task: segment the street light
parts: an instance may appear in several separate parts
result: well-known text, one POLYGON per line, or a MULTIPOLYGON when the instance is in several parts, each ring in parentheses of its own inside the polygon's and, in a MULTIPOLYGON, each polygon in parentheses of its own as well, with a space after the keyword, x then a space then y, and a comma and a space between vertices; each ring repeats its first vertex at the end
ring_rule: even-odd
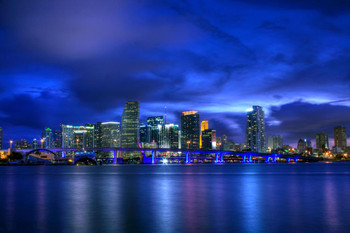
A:
POLYGON ((10 149, 12 149, 13 140, 10 140, 10 149))
POLYGON ((191 142, 190 139, 189 141, 187 141, 188 148, 189 150, 189 146, 191 142))
POLYGON ((45 139, 42 138, 40 141, 41 141, 41 146, 43 150, 43 144, 45 140, 45 139))

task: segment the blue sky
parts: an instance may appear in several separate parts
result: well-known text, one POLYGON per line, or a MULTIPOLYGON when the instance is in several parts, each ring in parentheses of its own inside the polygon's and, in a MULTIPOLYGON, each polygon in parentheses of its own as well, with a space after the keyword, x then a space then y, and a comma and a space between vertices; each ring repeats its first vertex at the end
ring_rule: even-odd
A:
POLYGON ((179 123, 180 111, 194 109, 199 111, 202 119, 209 120, 210 126, 218 131, 219 135, 226 133, 235 142, 243 143, 245 132, 245 110, 254 105, 263 105, 266 114, 267 134, 283 134, 286 143, 295 144, 298 138, 315 138, 316 133, 324 131, 333 137, 333 127, 339 125, 350 126, 350 1, 307 0, 299 1, 259 0, 232 1, 226 0, 204 1, 84 1, 0 0, 0 124, 4 129, 5 140, 14 139, 40 137, 41 130, 45 127, 57 128, 60 123, 81 124, 99 121, 120 120, 124 103, 129 100, 138 100, 141 104, 141 118, 143 122, 148 116, 161 115, 167 105, 169 121, 179 123))

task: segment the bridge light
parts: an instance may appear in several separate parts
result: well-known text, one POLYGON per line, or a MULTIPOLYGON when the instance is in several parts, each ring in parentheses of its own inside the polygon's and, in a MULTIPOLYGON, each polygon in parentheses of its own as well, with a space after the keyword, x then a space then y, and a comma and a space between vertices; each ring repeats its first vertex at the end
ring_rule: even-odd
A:
POLYGON ((163 164, 168 164, 168 160, 165 158, 162 160, 163 164))

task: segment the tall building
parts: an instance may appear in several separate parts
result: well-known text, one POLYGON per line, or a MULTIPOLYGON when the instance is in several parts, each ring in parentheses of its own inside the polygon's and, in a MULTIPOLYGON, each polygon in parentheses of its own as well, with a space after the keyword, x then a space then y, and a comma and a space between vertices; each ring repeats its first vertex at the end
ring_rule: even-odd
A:
POLYGON ((261 153, 266 152, 266 145, 265 130, 265 126, 264 113, 262 107, 258 106, 253 106, 253 109, 248 111, 247 116, 247 120, 246 137, 247 147, 252 151, 261 153))
POLYGON ((175 124, 166 123, 168 124, 159 125, 159 147, 162 148, 178 149, 179 147, 179 126, 175 124))
POLYGON ((164 123, 164 121, 163 116, 157 116, 153 117, 148 117, 147 120, 147 125, 149 128, 149 137, 150 141, 148 142, 154 142, 158 143, 159 141, 159 126, 163 125, 164 123))
POLYGON ((3 149, 3 130, 0 126, 0 149, 3 149))
POLYGON ((38 140, 35 138, 32 140, 32 149, 39 149, 40 147, 38 140))
POLYGON ((347 138, 346 127, 340 126, 338 126, 334 128, 334 146, 342 150, 344 150, 347 146, 347 138))
POLYGON ((143 143, 149 143, 151 142, 150 137, 150 131, 151 127, 147 125, 143 124, 145 123, 140 123, 139 133, 140 135, 140 142, 143 143))
POLYGON ((16 140, 15 143, 15 148, 20 150, 23 149, 31 149, 32 147, 32 146, 26 139, 22 139, 20 140, 16 140))
POLYGON ((98 122, 94 125, 95 127, 95 147, 97 148, 101 148, 102 146, 102 122, 98 122))
POLYGON ((182 139, 181 140, 181 144, 182 148, 197 149, 199 149, 200 137, 200 122, 199 115, 197 111, 186 111, 182 113, 181 118, 181 135, 182 139))
POLYGON ((127 102, 125 105, 124 110, 122 116, 122 130, 121 143, 121 147, 126 148, 137 148, 138 146, 137 141, 139 137, 139 103, 137 102, 127 102))
POLYGON ((48 128, 47 128, 42 131, 43 148, 52 148, 53 138, 53 134, 52 129, 48 128))
POLYGON ((101 138, 101 146, 107 148, 116 147, 120 147, 120 138, 121 134, 120 127, 120 122, 103 122, 101 126, 101 133, 102 131, 101 138))
POLYGON ((94 148, 94 138, 95 140, 94 133, 94 126, 90 124, 85 125, 87 126, 74 126, 73 128, 74 144, 74 148, 94 148))
POLYGON ((58 130, 54 130, 53 135, 53 145, 51 145, 55 148, 61 148, 62 146, 62 134, 60 129, 58 130))
POLYGON ((316 148, 319 150, 324 150, 329 149, 329 146, 328 135, 323 132, 316 135, 316 148))
POLYGON ((277 150, 278 148, 282 148, 283 146, 283 139, 281 135, 272 135, 274 136, 269 136, 268 139, 268 147, 269 147, 273 150, 277 150))
POLYGON ((203 131, 202 132, 202 149, 205 150, 215 150, 216 148, 216 131, 211 129, 207 129, 203 131))
POLYGON ((209 124, 207 120, 203 120, 201 123, 201 128, 200 143, 200 148, 202 148, 202 132, 205 130, 209 129, 209 124))

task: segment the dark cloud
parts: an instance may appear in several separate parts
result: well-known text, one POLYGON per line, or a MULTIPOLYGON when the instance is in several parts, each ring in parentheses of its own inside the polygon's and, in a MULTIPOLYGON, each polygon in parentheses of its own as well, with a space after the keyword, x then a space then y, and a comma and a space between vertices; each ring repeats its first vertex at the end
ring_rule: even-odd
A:
POLYGON ((349 30, 350 26, 348 21, 350 5, 347 1, 279 1, 275 0, 221 1, 206 0, 200 3, 193 1, 102 1, 90 0, 67 1, 20 0, 16 1, 0 1, 0 124, 8 131, 30 135, 46 126, 58 127, 59 123, 81 124, 101 120, 119 120, 124 102, 130 100, 141 101, 141 114, 144 119, 149 115, 163 115, 163 105, 169 106, 169 121, 179 123, 179 112, 188 109, 199 110, 203 119, 208 119, 212 127, 217 129, 219 135, 226 134, 237 142, 243 142, 245 131, 245 109, 258 104, 266 108, 273 107, 267 120, 272 133, 284 133, 288 141, 295 141, 294 137, 310 137, 318 130, 329 130, 330 125, 344 123, 344 119, 336 116, 343 115, 338 108, 347 109, 344 105, 333 109, 336 100, 348 100, 350 83, 349 30), (321 109, 334 112, 333 122, 316 117, 315 122, 306 120, 315 116, 309 109, 321 109), (310 127, 298 124, 298 120, 309 123, 310 127), (328 103, 323 106, 309 103, 328 103), (300 132, 295 132, 298 127, 302 128, 300 132), (304 107, 309 108, 305 113, 304 107))
POLYGON ((268 120, 273 120, 280 123, 277 125, 267 127, 268 134, 280 134, 284 135, 285 141, 288 143, 296 143, 299 138, 306 138, 315 139, 317 133, 326 132, 331 139, 333 136, 333 128, 339 125, 350 126, 350 107, 347 106, 335 105, 329 103, 323 104, 313 104, 301 101, 289 103, 281 106, 271 108, 268 120))

